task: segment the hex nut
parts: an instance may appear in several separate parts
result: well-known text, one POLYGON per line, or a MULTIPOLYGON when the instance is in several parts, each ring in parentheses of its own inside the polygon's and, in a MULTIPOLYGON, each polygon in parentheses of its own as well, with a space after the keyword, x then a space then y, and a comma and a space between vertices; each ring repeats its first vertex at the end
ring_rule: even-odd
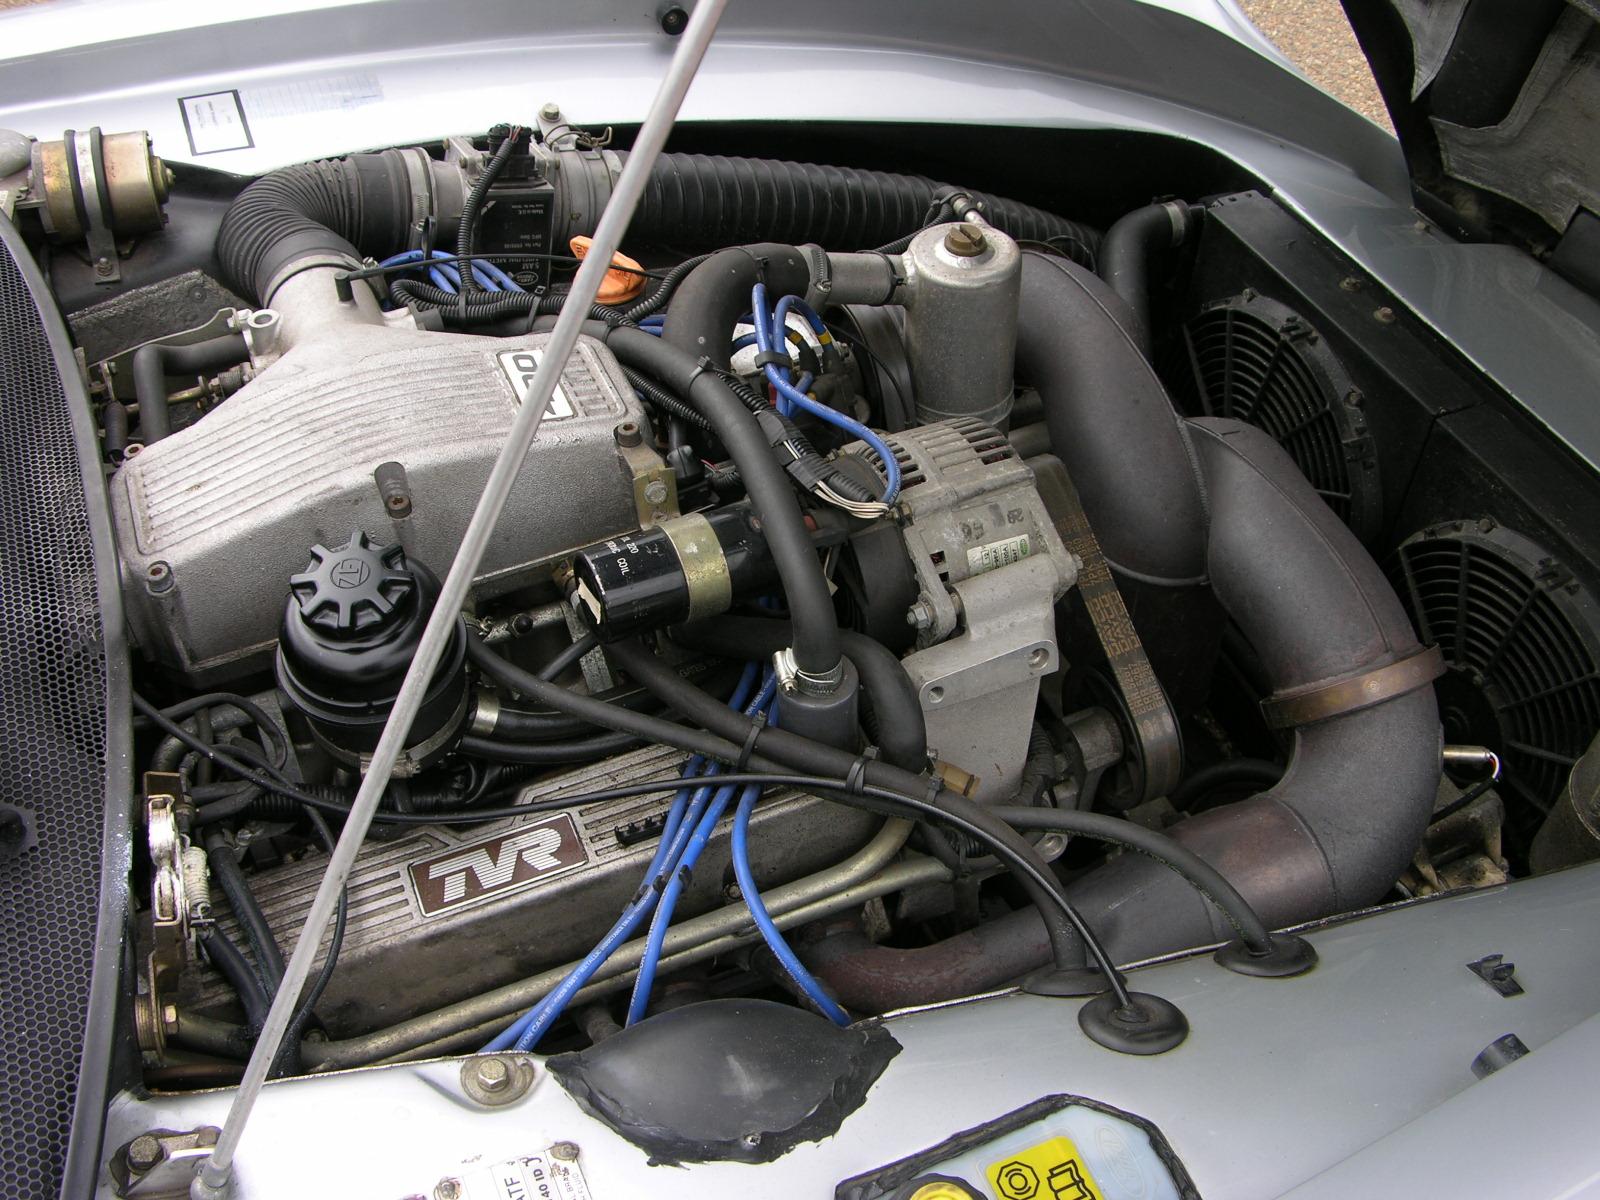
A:
POLYGON ((496 1107, 510 1104, 522 1098, 530 1090, 536 1079, 536 1071, 533 1060, 524 1055, 501 1054, 476 1056, 467 1059, 461 1064, 460 1079, 462 1089, 469 1098, 486 1107, 496 1107))
POLYGON ((133 1139, 126 1151, 127 1164, 135 1172, 147 1172, 159 1164, 165 1156, 165 1150, 159 1138, 152 1134, 146 1134, 133 1139))
POLYGON ((486 1092, 501 1092, 511 1085, 512 1074, 511 1069, 503 1060, 496 1058, 487 1058, 478 1062, 475 1067, 479 1084, 486 1092))

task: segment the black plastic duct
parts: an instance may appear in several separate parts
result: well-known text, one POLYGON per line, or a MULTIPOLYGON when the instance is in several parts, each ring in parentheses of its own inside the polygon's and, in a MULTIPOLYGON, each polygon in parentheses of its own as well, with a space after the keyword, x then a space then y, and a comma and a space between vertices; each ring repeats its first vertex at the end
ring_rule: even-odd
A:
MULTIPOLYGON (((1024 259, 1017 367, 1040 390, 1055 450, 1079 486, 1087 515, 1114 562, 1178 586, 1201 574, 1255 650, 1278 695, 1349 678, 1410 658, 1421 649, 1397 597, 1367 552, 1315 493, 1285 452, 1264 432, 1235 420, 1181 420, 1118 315, 1119 303, 1101 279, 1059 259, 1027 254, 1024 259)), ((1168 832, 1220 870, 1274 928, 1347 911, 1380 900, 1407 864, 1429 821, 1440 772, 1441 732, 1433 690, 1421 685, 1384 701, 1295 728, 1289 765, 1276 787, 1182 822, 1168 832)), ((846 1002, 886 1008, 940 998, 889 985, 892 977, 936 982, 944 996, 980 989, 1045 962, 1049 953, 1035 912, 1026 911, 966 934, 961 945, 889 952, 848 939, 815 956, 819 973, 846 1002)), ((1232 933, 1207 902, 1162 864, 1126 854, 1069 886, 1071 900, 1120 963, 1228 939, 1232 933)))

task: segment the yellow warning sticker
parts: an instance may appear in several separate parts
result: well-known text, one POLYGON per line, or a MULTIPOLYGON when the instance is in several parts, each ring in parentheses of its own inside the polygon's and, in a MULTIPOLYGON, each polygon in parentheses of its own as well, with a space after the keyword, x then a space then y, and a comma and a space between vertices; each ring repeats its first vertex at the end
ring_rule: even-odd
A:
POLYGON ((1000 1200, 1105 1200, 1075 1144, 1066 1137, 1056 1136, 992 1163, 987 1170, 988 1179, 1000 1200))

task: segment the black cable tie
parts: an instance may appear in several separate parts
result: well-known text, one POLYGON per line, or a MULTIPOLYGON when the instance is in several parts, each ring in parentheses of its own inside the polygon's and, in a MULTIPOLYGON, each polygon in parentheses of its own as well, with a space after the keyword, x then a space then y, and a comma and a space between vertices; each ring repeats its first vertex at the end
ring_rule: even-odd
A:
POLYGON ((866 768, 869 764, 877 759, 879 750, 875 747, 869 746, 853 762, 845 778, 846 791, 857 796, 864 794, 866 768))
POLYGON ((765 285, 767 281, 766 275, 769 261, 767 257, 756 253, 753 249, 747 246, 739 246, 734 248, 746 254, 752 261, 757 268, 758 281, 765 285))
POLYGON ((738 757, 734 764, 735 772, 741 774, 747 771, 750 758, 755 749, 757 740, 767 724, 768 717, 766 711, 760 711, 754 715, 750 728, 738 757))
POLYGON ((702 374, 709 374, 720 377, 720 371, 708 356, 703 356, 697 360, 695 369, 687 379, 682 389, 685 396, 690 393, 695 383, 702 374))
POLYGON ((786 368, 792 368, 793 362, 791 358, 787 353, 777 350, 761 351, 753 358, 754 365, 758 368, 763 368, 768 365, 780 365, 786 368))

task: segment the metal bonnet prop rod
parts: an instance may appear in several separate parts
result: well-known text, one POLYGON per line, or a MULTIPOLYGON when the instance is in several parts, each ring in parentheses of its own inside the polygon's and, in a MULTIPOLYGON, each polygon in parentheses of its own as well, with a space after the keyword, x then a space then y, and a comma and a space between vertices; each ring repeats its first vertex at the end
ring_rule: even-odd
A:
POLYGON ((728 1, 700 0, 693 12, 594 235, 591 251, 584 259, 471 520, 339 838, 215 1146, 189 1189, 193 1200, 219 1200, 228 1194, 236 1150, 315 960, 324 933, 454 624, 458 621, 471 581, 598 291, 728 1))

